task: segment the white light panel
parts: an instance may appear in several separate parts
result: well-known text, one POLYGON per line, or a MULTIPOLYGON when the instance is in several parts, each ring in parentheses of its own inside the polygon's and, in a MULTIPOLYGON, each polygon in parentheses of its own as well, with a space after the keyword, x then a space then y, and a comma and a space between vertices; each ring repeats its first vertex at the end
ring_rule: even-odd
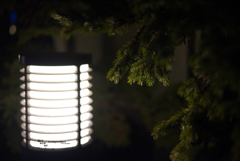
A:
POLYGON ((90 120, 82 122, 81 121, 80 128, 83 129, 93 126, 92 125, 92 121, 88 121, 90 120))
MULTIPOLYGON (((51 82, 49 83, 54 82, 54 83, 57 82, 76 82, 77 80, 77 76, 76 74, 72 74, 56 75, 51 75, 35 74, 28 74, 27 77, 27 81, 36 82, 51 82)), ((25 80, 25 78, 23 77, 19 78, 22 80, 25 80)))
MULTIPOLYGON (((58 141, 46 142, 36 141, 30 140, 30 145, 35 148, 48 149, 60 149, 69 148, 76 147, 78 145, 78 141, 77 140, 67 141, 62 141, 56 142, 58 141)), ((86 140, 87 143, 90 140, 86 140)))
POLYGON ((83 137, 90 135, 92 133, 92 129, 90 128, 82 130, 81 129, 80 136, 83 137))
POLYGON ((84 64, 79 67, 73 65, 69 66, 41 66, 31 65, 26 67, 26 70, 21 68, 21 72, 27 72, 27 80, 24 75, 19 80, 28 81, 20 86, 24 91, 26 83, 27 87, 27 91, 22 92, 20 95, 24 98, 21 102, 23 106, 21 110, 23 114, 21 118, 23 122, 21 126, 23 129, 22 134, 25 143, 27 142, 26 137, 26 130, 28 130, 28 145, 35 148, 46 149, 59 149, 75 147, 80 144, 83 145, 87 143, 91 140, 91 136, 92 131, 91 127, 93 123, 90 119, 94 116, 89 112, 93 109, 89 104, 93 103, 90 97, 93 93, 88 89, 92 86, 88 81, 91 77, 88 72, 91 71, 88 64, 84 64), (78 77, 80 81, 79 87, 81 91, 78 91, 78 77), (80 70, 80 76, 77 75, 78 71, 76 70, 80 70), (26 118, 26 113, 28 116, 28 121, 26 118), (26 106, 27 108, 27 114, 26 111, 26 106), (80 116, 77 114, 81 113, 80 116), (26 120, 28 124, 26 124, 26 120))
POLYGON ((81 113, 85 113, 91 111, 93 109, 91 105, 85 105, 80 107, 80 111, 81 113))
MULTIPOLYGON (((28 113, 29 115, 42 116, 64 116, 77 115, 78 113, 78 108, 76 107, 67 108, 63 108, 57 109, 59 108, 54 109, 48 108, 42 108, 28 107, 28 113)), ((21 112, 25 114, 26 110, 26 109, 24 106, 21 110, 21 112)))
POLYGON ((83 121, 89 120, 93 117, 91 113, 85 113, 80 115, 80 120, 83 121))
MULTIPOLYGON (((26 97, 30 98, 39 99, 47 99, 45 100, 51 99, 49 100, 58 99, 70 99, 77 98, 78 96, 78 92, 76 91, 65 91, 61 92, 61 91, 56 92, 52 92, 36 91, 29 91, 27 92, 28 96, 26 97)), ((83 94, 83 96, 88 94, 91 92, 85 91, 83 94)), ((25 92, 22 92, 21 95, 23 97, 25 97, 25 92)), ((89 90, 87 89, 86 89, 84 90, 89 90)))
POLYGON ((91 136, 89 136, 81 138, 80 142, 81 144, 82 145, 83 145, 87 143, 91 140, 91 136))
POLYGON ((78 133, 76 132, 66 133, 50 134, 46 134, 40 133, 30 132, 29 135, 30 139, 35 140, 51 141, 60 141, 73 140, 78 138, 78 133))
MULTIPOLYGON (((29 124, 28 127, 30 131, 45 133, 64 133, 68 132, 77 131, 78 129, 78 124, 74 124, 62 125, 41 125, 33 124, 29 124)), ((25 129, 26 125, 24 122, 22 125, 23 130, 24 129, 25 129)))
MULTIPOLYGON (((70 91, 77 90, 77 83, 74 82, 70 83, 43 83, 29 82, 31 83, 27 83, 27 86, 28 90, 41 91, 70 91)), ((87 88, 90 84, 84 83, 83 86, 87 88)), ((20 88, 25 89, 25 84, 22 84, 20 87, 20 88)))
POLYGON ((27 69, 28 73, 32 73, 45 74, 62 74, 77 73, 77 67, 73 65, 71 66, 56 66, 58 67, 54 66, 39 66, 31 65, 27 67, 27 69))

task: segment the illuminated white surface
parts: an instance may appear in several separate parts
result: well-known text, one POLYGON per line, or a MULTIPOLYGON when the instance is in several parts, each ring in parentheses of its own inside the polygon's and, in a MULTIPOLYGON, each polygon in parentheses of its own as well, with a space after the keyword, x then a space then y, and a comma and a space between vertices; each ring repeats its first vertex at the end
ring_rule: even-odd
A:
MULTIPOLYGON (((76 131, 78 130, 78 124, 61 125, 43 125, 29 124, 28 129, 29 131, 33 131, 43 133, 62 133, 76 131)), ((26 124, 24 123, 22 123, 21 127, 24 129, 26 129, 26 124)))
POLYGON ((93 94, 92 93, 89 89, 84 89, 80 90, 80 96, 83 97, 89 96, 93 94))
POLYGON ((88 64, 84 64, 80 66, 80 72, 85 72, 89 71, 89 65, 88 64))
POLYGON ((82 130, 80 132, 81 137, 84 137, 91 134, 92 133, 92 129, 90 128, 82 130))
POLYGON ((89 97, 85 97, 80 99, 80 104, 83 105, 89 104, 92 103, 92 99, 89 97))
POLYGON ((81 141, 81 145, 83 145, 87 143, 91 140, 91 136, 86 136, 88 137, 81 138, 80 143, 81 141))
POLYGON ((75 66, 41 66, 29 65, 31 66, 27 66, 27 68, 28 72, 32 73, 51 74, 64 74, 73 73, 77 73, 77 67, 75 66))
POLYGON ((21 68, 19 71, 22 73, 24 73, 25 72, 25 68, 21 68))
MULTIPOLYGON (((32 116, 28 116, 29 122, 30 123, 37 124, 54 125, 69 124, 76 123, 78 122, 78 118, 77 116, 73 116, 57 117, 44 117, 32 116)), ((24 122, 26 121, 26 117, 24 114, 21 118, 24 122)))
MULTIPOLYGON (((47 91, 56 91, 77 90, 77 83, 37 83, 29 82, 31 83, 27 83, 28 89, 30 90, 47 91)), ((20 88, 25 89, 25 84, 22 84, 20 87, 20 88)))
MULTIPOLYGON (((77 107, 65 108, 55 109, 41 108, 29 107, 28 110, 28 114, 38 116, 65 116, 74 115, 78 114, 78 109, 77 107)), ((22 109, 21 107, 21 112, 25 114, 26 110, 24 106, 22 109)))
POLYGON ((85 122, 81 122, 80 127, 82 129, 84 129, 92 126, 93 125, 92 121, 83 121, 85 122))
POLYGON ((26 108, 24 107, 22 107, 20 111, 24 114, 26 113, 26 108))
POLYGON ((26 138, 26 131, 22 131, 21 133, 22 137, 26 138))
POLYGON ((22 129, 26 130, 26 124, 24 123, 21 124, 22 129))
MULTIPOLYGON (((74 147, 78 145, 78 141, 74 139, 78 139, 79 135, 82 137, 80 141, 82 145, 88 143, 91 139, 90 135, 93 129, 89 128, 94 124, 89 120, 94 116, 88 112, 92 110, 92 106, 88 105, 93 102, 89 96, 93 93, 88 89, 92 86, 88 80, 92 78, 87 72, 91 71, 88 64, 80 65, 80 70, 81 74, 77 76, 77 66, 30 66, 27 67, 28 79, 27 87, 28 87, 27 95, 28 103, 28 129, 29 143, 32 147, 48 149, 59 149, 63 148, 74 147), (78 117, 78 93, 80 96, 80 111, 82 114, 78 117), (80 77, 80 91, 78 92, 77 78, 80 77), (77 132, 81 129, 80 134, 77 132), (80 126, 78 123, 80 118, 80 126), (70 140, 72 141, 65 141, 70 140)), ((22 113, 26 114, 26 107, 21 108, 22 113)), ((26 122, 26 116, 24 115, 20 118, 25 122, 26 122)), ((22 123, 22 128, 26 130, 26 123, 22 123)), ((21 105, 25 106, 25 99, 21 101, 21 105)), ((25 92, 21 92, 21 96, 25 98, 25 92)), ((21 134, 26 137, 26 133, 24 130, 21 134)), ((25 90, 25 83, 20 87, 25 90)), ((25 81, 24 75, 21 80, 25 81)), ((20 71, 24 73, 24 69, 20 71)))
POLYGON ((81 75, 80 73, 80 78, 81 82, 83 80, 88 80, 92 77, 89 76, 89 73, 83 73, 81 75))
POLYGON ((60 149, 67 148, 76 147, 78 145, 78 141, 76 140, 69 141, 59 142, 44 142, 34 141, 30 140, 30 144, 32 147, 46 149, 60 149))
POLYGON ((93 109, 91 105, 85 105, 80 107, 80 112, 83 113, 91 111, 93 109))
POLYGON ((91 87, 91 83, 90 85, 89 81, 84 81, 80 82, 80 88, 82 89, 86 88, 90 88, 91 87))
POLYGON ((73 82, 77 81, 77 76, 76 74, 72 74, 56 75, 44 75, 40 74, 42 75, 38 74, 29 74, 27 75, 28 81, 35 82, 73 82))
MULTIPOLYGON (((60 100, 42 100, 32 99, 28 99, 28 106, 38 107, 49 108, 58 108, 69 107, 73 107, 78 105, 78 103, 77 99, 60 100)), ((25 100, 24 98, 21 102, 22 105, 25 105, 25 100)))
POLYGON ((76 132, 65 133, 55 134, 46 134, 31 132, 29 132, 29 138, 32 139, 36 140, 51 141, 57 141, 62 140, 60 141, 69 140, 73 140, 78 138, 78 133, 76 132))
MULTIPOLYGON (((29 91, 27 92, 28 98, 44 99, 66 99, 77 98, 78 92, 76 91, 69 91, 59 92, 61 91, 57 92, 50 92, 34 91, 29 91)), ((25 92, 21 92, 23 93, 19 94, 23 97, 25 97, 25 92)))
POLYGON ((80 119, 81 121, 85 121, 90 119, 94 116, 90 113, 85 113, 80 115, 80 119))

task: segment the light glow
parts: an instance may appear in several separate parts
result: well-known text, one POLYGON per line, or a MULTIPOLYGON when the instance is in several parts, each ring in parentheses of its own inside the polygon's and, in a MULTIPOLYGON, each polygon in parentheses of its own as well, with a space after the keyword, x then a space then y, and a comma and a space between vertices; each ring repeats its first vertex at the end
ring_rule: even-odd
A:
POLYGON ((91 136, 88 136, 80 139, 82 140, 80 141, 81 143, 81 145, 83 145, 87 143, 91 140, 91 136))
MULTIPOLYGON (((67 116, 74 115, 78 114, 78 109, 77 107, 65 108, 61 108, 57 109, 59 108, 54 109, 42 108, 29 107, 28 109, 28 113, 31 115, 40 116, 67 116)), ((21 110, 21 112, 25 114, 26 110, 26 109, 24 106, 21 110)))
POLYGON ((90 128, 82 130, 81 129, 80 135, 81 133, 81 137, 83 137, 91 134, 92 133, 92 129, 90 128))
POLYGON ((30 139, 36 140, 49 141, 58 141, 73 140, 78 138, 78 133, 76 132, 67 133, 53 134, 44 134, 40 133, 30 132, 29 135, 30 139))
POLYGON ((94 116, 90 113, 85 113, 80 115, 80 119, 81 121, 85 121, 90 119, 94 116))
POLYGON ((81 82, 83 80, 88 80, 92 77, 89 76, 89 73, 83 73, 81 75, 80 73, 80 78, 81 82))
POLYGON ((9 29, 9 33, 10 35, 14 35, 16 33, 17 29, 16 25, 14 24, 12 24, 9 29))
POLYGON ((26 131, 22 131, 21 133, 22 137, 26 138, 26 131))
POLYGON ((89 71, 89 65, 88 64, 84 64, 80 66, 80 72, 85 72, 89 71))
POLYGON ((88 97, 85 97, 80 99, 80 104, 83 105, 89 104, 92 103, 92 99, 88 97))
POLYGON ((27 66, 27 69, 28 73, 32 73, 47 74, 62 74, 77 73, 77 67, 75 66, 41 66, 29 65, 31 66, 27 66))
MULTIPOLYGON (((29 82, 31 83, 27 83, 28 90, 47 91, 64 91, 77 90, 77 83, 37 83, 29 82)), ((19 87, 25 90, 25 84, 23 84, 19 87)))
POLYGON ((49 75, 33 74, 29 74, 27 75, 28 81, 35 82, 76 82, 77 80, 77 76, 76 74, 72 74, 56 75, 49 75))
POLYGON ((78 145, 78 141, 76 140, 69 141, 53 142, 48 142, 34 141, 30 140, 30 144, 32 147, 46 149, 60 149, 67 148, 76 147, 78 145))
MULTIPOLYGON (((50 92, 34 91, 28 91, 27 93, 28 97, 27 95, 28 98, 43 99, 68 99, 77 98, 78 92, 76 91, 69 91, 59 92, 61 91, 57 92, 50 92)), ((25 92, 22 92, 20 95, 23 97, 25 97, 25 92)))
MULTIPOLYGON (((76 123, 78 122, 78 118, 77 116, 73 116, 57 117, 46 117, 32 116, 28 116, 29 123, 38 124, 53 125, 70 124, 76 123)), ((22 121, 26 122, 26 116, 24 115, 23 114, 21 118, 22 120, 22 121)))
POLYGON ((92 121, 84 121, 83 123, 82 121, 80 125, 81 129, 84 129, 92 126, 93 125, 92 121))
MULTIPOLYGON (((93 93, 88 88, 92 87, 92 84, 87 81, 92 78, 88 72, 91 71, 88 64, 84 64, 79 67, 73 65, 63 66, 43 66, 31 65, 26 67, 26 69, 21 69, 20 72, 27 73, 26 81, 24 75, 19 79, 27 82, 27 91, 22 92, 20 95, 24 98, 20 103, 24 106, 20 109, 23 114, 21 118, 23 122, 21 126, 23 130, 22 132, 23 140, 26 144, 26 134, 29 139, 28 145, 35 148, 48 149, 58 149, 69 148, 78 146, 79 142, 78 138, 80 137, 80 141, 81 145, 87 144, 91 139, 91 134, 93 130, 90 128, 93 124, 90 119, 94 116, 89 112, 93 109, 91 105, 92 101, 90 97, 93 93), (26 99, 27 101, 27 106, 28 124, 26 124, 26 99), (80 70, 80 75, 77 75, 78 71, 76 70, 80 70), (28 128, 28 133, 25 132, 27 126, 28 128), (78 79, 80 79, 80 84, 78 84, 78 79), (80 85, 80 91, 78 91, 79 87, 80 85), (80 116, 77 114, 80 112, 80 116)), ((25 89, 25 83, 20 86, 24 91, 25 89)))
POLYGON ((83 113, 91 111, 93 109, 91 105, 85 105, 80 107, 80 112, 83 113))
MULTIPOLYGON (((60 108, 69 107, 73 107, 78 105, 78 103, 77 99, 60 100, 42 100, 32 99, 28 99, 28 106, 38 107, 49 108, 60 108)), ((21 102, 22 105, 25 105, 25 100, 24 98, 21 102)))
POLYGON ((90 85, 89 81, 84 81, 80 82, 80 88, 82 89, 86 88, 90 88, 91 87, 91 83, 90 85))
POLYGON ((84 89, 80 90, 80 96, 83 97, 89 96, 93 94, 92 93, 89 89, 84 89))
MULTIPOLYGON (((43 125, 29 124, 28 129, 28 130, 36 132, 45 133, 64 133, 69 132, 76 131, 78 130, 78 126, 77 124, 61 125, 43 125)), ((26 123, 22 123, 21 127, 24 129, 26 129, 26 123)))

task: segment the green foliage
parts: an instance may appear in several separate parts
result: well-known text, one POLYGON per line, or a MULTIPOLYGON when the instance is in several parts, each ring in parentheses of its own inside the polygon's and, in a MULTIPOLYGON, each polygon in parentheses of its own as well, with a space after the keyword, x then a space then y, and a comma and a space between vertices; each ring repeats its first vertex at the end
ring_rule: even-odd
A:
MULTIPOLYGON (((117 86, 106 80, 103 76, 109 68, 110 64, 104 61, 104 63, 100 61, 96 68, 93 67, 93 78, 92 83, 96 85, 92 89, 94 93, 93 98, 94 102, 93 103, 94 108, 93 113, 93 122, 95 122, 93 126, 94 133, 93 134, 94 139, 97 139, 103 142, 110 147, 128 147, 133 144, 132 135, 135 139, 140 138, 139 141, 143 138, 139 137, 144 133, 149 136, 152 130, 153 126, 159 122, 168 118, 178 110, 185 106, 184 101, 176 92, 179 85, 170 86, 163 90, 163 86, 153 87, 130 85, 120 81, 117 86), (136 133, 136 125, 141 129, 141 134, 136 133), (103 72, 103 68, 105 67, 103 72)), ((177 129, 162 139, 160 139, 154 143, 154 148, 161 148, 170 151, 170 149, 174 147, 178 141, 179 130, 177 129)))
MULTIPOLYGON (((105 0, 102 4, 107 6, 103 8, 96 7, 98 3, 91 5, 91 2, 83 2, 88 8, 78 11, 80 15, 84 13, 85 17, 80 17, 81 26, 77 30, 86 33, 107 32, 111 35, 124 32, 123 27, 129 28, 135 25, 138 26, 138 30, 132 40, 125 44, 118 52, 113 67, 109 72, 107 76, 108 79, 117 83, 125 74, 128 75, 128 82, 131 84, 135 82, 140 85, 146 84, 152 86, 155 82, 155 77, 165 85, 169 83, 168 75, 174 56, 174 48, 187 41, 194 41, 192 38, 195 33, 199 33, 197 48, 189 57, 189 64, 193 73, 193 78, 189 79, 183 86, 179 88, 179 94, 187 100, 188 107, 183 109, 174 115, 167 121, 160 124, 155 127, 153 134, 156 138, 160 134, 165 134, 168 129, 175 128, 179 128, 181 131, 179 144, 173 149, 170 158, 175 161, 181 160, 239 160, 239 139, 236 137, 239 133, 239 119, 240 91, 239 74, 240 66, 237 58, 240 52, 239 18, 240 14, 238 7, 240 2, 219 1, 209 0, 198 0, 194 1, 188 0, 177 1, 173 0, 164 0, 160 1, 154 0, 149 1, 143 0, 112 2, 106 5, 105 0), (125 5, 124 10, 118 10, 113 13, 111 9, 116 9, 116 3, 122 9, 124 3, 125 5), (107 16, 111 17, 111 21, 107 21, 107 16), (115 32, 117 28, 122 32, 115 32), (125 16, 123 21, 121 14, 125 16), (83 24, 87 21, 87 25, 83 24)), ((61 12, 57 13, 63 17, 59 20, 67 19, 74 23, 69 26, 64 23, 65 31, 73 31, 77 20, 72 16, 74 12, 68 11, 68 15, 61 12)))
POLYGON ((144 99, 144 98, 140 99, 147 101, 144 103, 140 103, 144 105, 141 109, 143 115, 143 119, 148 129, 149 134, 150 132, 155 133, 154 131, 158 131, 159 130, 157 125, 162 123, 165 127, 164 131, 161 131, 161 136, 163 137, 158 137, 158 133, 156 133, 155 137, 155 143, 156 147, 160 148, 171 149, 177 144, 179 140, 180 128, 178 128, 180 123, 180 120, 176 120, 181 116, 177 116, 181 113, 177 114, 176 114, 180 109, 186 108, 186 104, 183 98, 180 97, 177 93, 177 89, 179 88, 180 84, 176 84, 165 88, 164 89, 163 93, 155 95, 151 90, 151 94, 152 96, 153 97, 144 99), (167 119, 176 113, 175 119, 174 117, 169 120, 167 119), (173 127, 175 128, 171 128, 170 124, 171 122, 173 127), (166 127, 169 126, 169 128, 166 127))

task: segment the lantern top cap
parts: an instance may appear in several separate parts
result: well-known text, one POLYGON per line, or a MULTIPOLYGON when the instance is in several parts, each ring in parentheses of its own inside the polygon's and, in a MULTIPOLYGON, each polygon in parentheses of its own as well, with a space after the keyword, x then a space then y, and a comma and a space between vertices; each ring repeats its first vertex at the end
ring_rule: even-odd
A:
POLYGON ((25 65, 49 65, 47 66, 56 65, 77 65, 86 64, 90 64, 92 60, 92 58, 91 54, 74 53, 63 53, 56 52, 52 53, 40 53, 24 54, 20 54, 19 57, 20 64, 25 65))

